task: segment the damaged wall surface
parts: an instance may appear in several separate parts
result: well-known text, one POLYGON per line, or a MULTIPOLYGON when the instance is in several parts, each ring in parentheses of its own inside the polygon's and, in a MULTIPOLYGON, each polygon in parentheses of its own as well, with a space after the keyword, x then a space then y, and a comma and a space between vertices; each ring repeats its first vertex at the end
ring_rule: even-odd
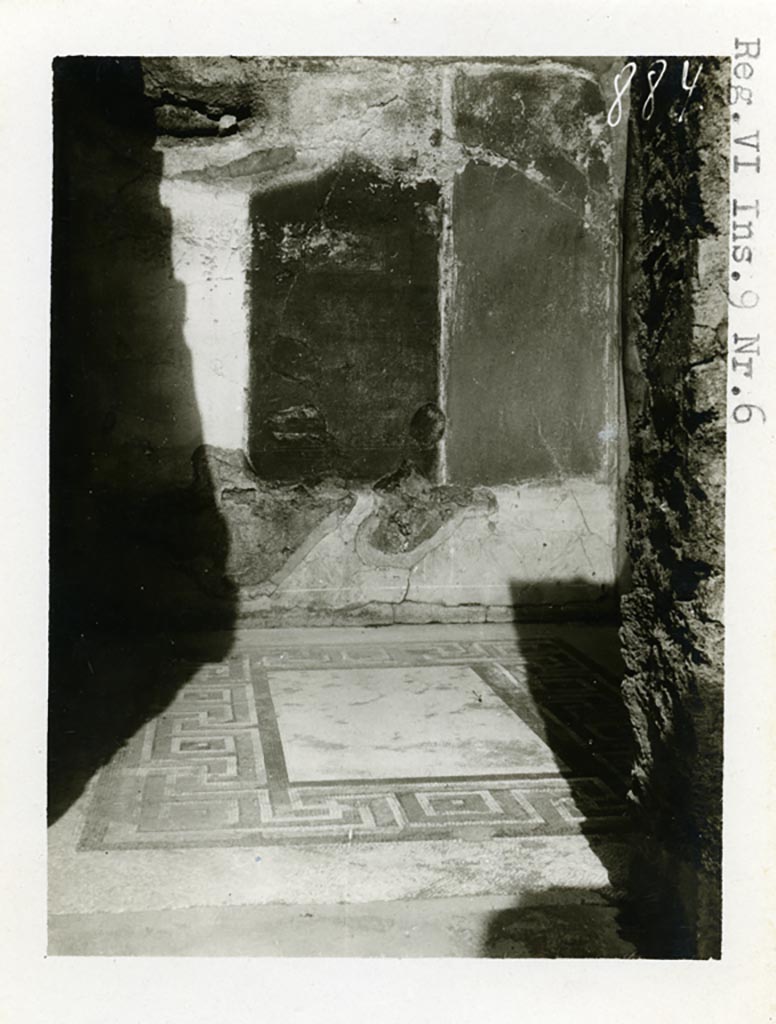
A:
POLYGON ((600 476, 607 443, 600 436, 608 423, 616 423, 613 320, 618 226, 610 144, 601 89, 589 76, 550 64, 479 74, 456 73, 454 115, 457 137, 474 155, 455 176, 453 199, 453 243, 456 267, 448 383, 450 434, 446 450, 453 478, 480 483, 576 476, 600 476))
POLYGON ((65 60, 56 67, 58 205, 55 212, 61 258, 55 290, 54 378, 62 474, 75 497, 68 507, 73 522, 119 521, 132 535, 128 581, 144 558, 197 585, 204 607, 237 601, 238 612, 264 622, 483 621, 571 605, 580 613, 606 605, 617 579, 620 425, 617 273, 624 151, 607 127, 603 90, 612 61, 190 58, 65 60))
MULTIPOLYGON (((622 648, 628 669, 623 691, 638 744, 632 787, 633 804, 643 829, 635 884, 645 904, 660 908, 661 927, 670 940, 673 957, 720 956, 725 435, 727 316, 724 282, 728 272, 728 147, 719 141, 728 137, 728 62, 705 58, 697 96, 680 123, 660 108, 653 119, 632 117, 628 159, 625 301, 629 314, 625 339, 635 371, 628 381, 632 444, 628 496, 632 590, 623 600, 622 648)), ((664 94, 666 107, 681 96, 681 61, 674 60, 664 94)), ((635 95, 633 110, 646 98, 635 95)))
MULTIPOLYGON (((436 401, 438 369, 438 188, 432 181, 404 187, 351 157, 309 182, 290 185, 257 196, 250 206, 254 237, 250 283, 252 317, 250 418, 248 446, 252 467, 264 479, 298 479, 333 471, 346 479, 371 481, 396 467, 405 453, 413 417, 436 401)), ((434 471, 434 442, 412 453, 428 474, 434 471)))

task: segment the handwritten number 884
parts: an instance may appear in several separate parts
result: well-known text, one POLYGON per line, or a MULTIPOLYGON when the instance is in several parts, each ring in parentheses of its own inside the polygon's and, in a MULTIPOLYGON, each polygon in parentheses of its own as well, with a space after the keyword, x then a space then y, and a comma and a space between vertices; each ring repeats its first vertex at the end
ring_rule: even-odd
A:
MULTIPOLYGON (((636 61, 629 61, 614 78, 615 98, 608 112, 607 121, 610 127, 615 127, 620 123, 623 112, 622 101, 630 86, 637 69, 636 61)), ((655 95, 667 69, 667 61, 661 58, 654 61, 647 70, 647 80, 649 91, 641 109, 641 118, 650 121, 655 109, 655 95)), ((701 62, 691 84, 689 80, 689 60, 684 60, 682 72, 682 88, 688 93, 677 121, 682 121, 689 102, 703 67, 701 62)))

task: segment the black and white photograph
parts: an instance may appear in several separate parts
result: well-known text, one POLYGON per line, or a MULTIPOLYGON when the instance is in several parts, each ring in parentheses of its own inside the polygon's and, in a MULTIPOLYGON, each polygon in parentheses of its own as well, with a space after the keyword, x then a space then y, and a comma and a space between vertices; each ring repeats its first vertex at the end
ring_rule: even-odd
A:
MULTIPOLYGON (((260 30, 234 50, 138 49, 57 46, 48 60, 49 204, 45 315, 50 335, 35 342, 46 375, 47 559, 39 674, 45 825, 45 969, 107 965, 234 961, 259 972, 293 963, 354 962, 510 961, 632 963, 630 973, 678 962, 725 966, 749 891, 726 884, 749 842, 753 867, 770 831, 741 767, 775 720, 761 677, 742 661, 731 671, 727 624, 747 614, 727 586, 773 568, 773 543, 742 562, 730 548, 730 498, 750 493, 740 451, 762 445, 762 499, 774 492, 765 455, 776 422, 763 366, 771 356, 764 254, 771 209, 761 67, 770 57, 762 32, 732 23, 725 47, 623 45, 522 51, 519 35, 482 50, 392 47, 333 49, 263 47, 260 30)), ((755 647, 768 611, 759 603, 750 626, 755 647)), ((750 1006, 774 1008, 751 980, 750 1006)))

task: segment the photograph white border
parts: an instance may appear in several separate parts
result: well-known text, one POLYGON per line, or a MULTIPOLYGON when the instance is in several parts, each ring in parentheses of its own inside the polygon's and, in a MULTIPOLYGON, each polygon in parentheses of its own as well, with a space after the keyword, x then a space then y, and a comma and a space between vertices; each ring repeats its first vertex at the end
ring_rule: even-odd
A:
POLYGON ((0 782, 4 815, 2 885, 4 991, 2 999, 9 1020, 26 1024, 128 1022, 369 1020, 375 1022, 531 1020, 763 1022, 776 1018, 776 811, 771 783, 776 765, 776 582, 776 390, 773 283, 775 226, 774 9, 766 3, 560 2, 334 0, 330 3, 167 0, 161 3, 103 0, 4 0, 0 8, 3 42, 0 126, 3 272, 0 276, 5 343, 1 410, 4 459, 2 517, 4 723, 0 782), (761 238, 757 269, 763 350, 757 389, 770 416, 762 428, 728 430, 724 941, 722 962, 610 961, 282 960, 46 957, 45 764, 48 531, 48 367, 51 186, 51 59, 66 54, 119 55, 483 55, 732 54, 735 37, 762 38, 762 53, 753 82, 762 141, 761 238))

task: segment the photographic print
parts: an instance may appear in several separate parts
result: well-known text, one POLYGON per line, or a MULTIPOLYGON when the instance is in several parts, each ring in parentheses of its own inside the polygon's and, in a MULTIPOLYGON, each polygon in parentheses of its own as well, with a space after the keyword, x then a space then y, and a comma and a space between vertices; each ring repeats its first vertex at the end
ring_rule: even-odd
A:
MULTIPOLYGON (((721 953, 725 484, 729 307, 748 308, 746 277, 759 243, 754 191, 759 145, 742 90, 755 88, 760 50, 756 35, 736 40, 735 55, 481 56, 58 56, 53 63, 53 216, 51 298, 51 535, 48 778, 49 955, 59 956, 718 959, 721 953)), ((757 356, 754 335, 740 332, 735 421, 766 416, 744 389, 757 356)))

